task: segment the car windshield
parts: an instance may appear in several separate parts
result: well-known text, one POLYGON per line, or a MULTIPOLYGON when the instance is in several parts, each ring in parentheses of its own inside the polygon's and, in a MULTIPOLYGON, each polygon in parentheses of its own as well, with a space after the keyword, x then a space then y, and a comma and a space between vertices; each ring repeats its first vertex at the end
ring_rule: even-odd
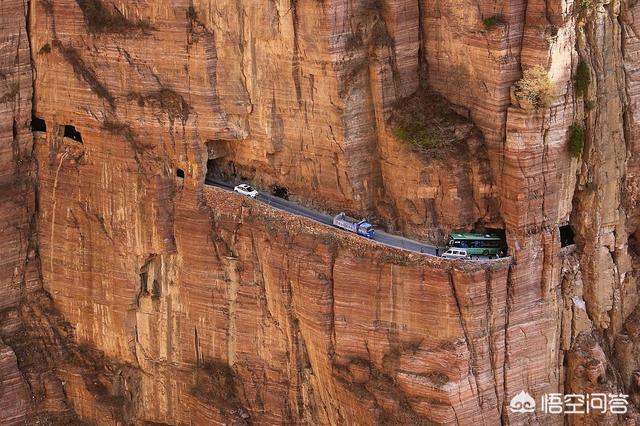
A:
POLYGON ((253 188, 251 186, 247 185, 245 185, 245 189, 248 191, 253 191, 253 188))

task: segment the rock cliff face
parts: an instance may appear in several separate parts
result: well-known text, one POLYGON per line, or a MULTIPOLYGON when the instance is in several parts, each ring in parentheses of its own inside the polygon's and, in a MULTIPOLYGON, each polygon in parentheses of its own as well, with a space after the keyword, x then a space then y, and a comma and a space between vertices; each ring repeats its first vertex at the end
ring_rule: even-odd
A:
MULTIPOLYGON (((30 121, 32 97, 32 74, 27 26, 28 5, 20 1, 8 1, 1 4, 0 24, 2 35, 0 47, 0 250, 2 254, 0 262, 0 305, 4 311, 19 306, 25 290, 39 283, 37 254, 34 247, 35 227, 35 191, 33 149, 33 139, 28 125, 30 121)), ((15 351, 1 336, 0 341, 0 375, 3 385, 0 401, 3 423, 20 423, 25 420, 30 399, 29 390, 18 366, 15 351)))
POLYGON ((524 389, 538 400, 543 393, 626 392, 632 402, 629 414, 566 417, 573 424, 613 424, 636 420, 640 394, 637 272, 640 260, 637 91, 640 4, 634 1, 301 0, 257 1, 0 0, 0 287, 0 331, 1 423, 184 424, 433 424, 562 424, 563 416, 509 411, 509 399, 524 389), (380 246, 205 185, 205 175, 254 182, 266 191, 285 188, 293 200, 327 211, 367 215, 394 232, 439 243, 451 229, 504 228, 512 257, 496 262, 456 263, 380 246))

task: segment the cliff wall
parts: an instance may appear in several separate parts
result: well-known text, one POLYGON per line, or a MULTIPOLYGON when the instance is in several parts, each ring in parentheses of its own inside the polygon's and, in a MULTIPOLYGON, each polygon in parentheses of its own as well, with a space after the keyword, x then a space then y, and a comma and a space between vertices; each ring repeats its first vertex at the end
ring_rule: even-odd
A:
MULTIPOLYGON (((39 0, 28 3, 3 1, 6 42, 0 50, 1 225, 0 244, 6 251, 0 277, 3 310, 0 318, 1 372, 16 392, 2 394, 3 422, 40 421, 139 424, 228 423, 407 424, 561 424, 562 416, 510 413, 507 402, 517 393, 624 391, 637 400, 637 267, 636 42, 635 19, 640 6, 631 1, 381 1, 355 0, 262 2, 39 0), (285 188, 294 200, 331 212, 342 210, 371 217, 392 231, 437 242, 452 228, 505 228, 511 259, 492 263, 455 263, 399 252, 268 208, 204 185, 206 174, 285 188), (31 133, 27 127, 32 108, 46 123, 46 132, 31 133), (577 128, 583 136, 581 149, 569 152, 577 128)), ((570 419, 574 423, 614 424, 624 419, 610 415, 570 419)))
MULTIPOLYGON (((5 310, 18 306, 27 289, 39 285, 39 262, 34 239, 35 233, 35 163, 33 157, 33 139, 30 126, 33 86, 29 39, 27 25, 28 5, 21 1, 8 1, 1 4, 0 23, 2 38, 0 45, 0 254, 0 309, 5 310)), ((30 401, 29 390, 19 369, 15 352, 4 339, 0 337, 0 376, 3 386, 0 402, 3 423, 22 423, 26 417, 30 401)))

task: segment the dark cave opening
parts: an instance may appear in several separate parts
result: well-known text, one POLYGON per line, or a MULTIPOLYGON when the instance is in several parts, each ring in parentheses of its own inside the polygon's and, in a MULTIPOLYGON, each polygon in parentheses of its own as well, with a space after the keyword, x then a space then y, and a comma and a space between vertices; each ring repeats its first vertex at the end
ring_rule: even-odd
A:
POLYGON ((570 225, 567 224, 559 227, 561 247, 564 247, 575 244, 575 239, 574 241, 575 236, 573 231, 570 225))
POLYGON ((207 162, 207 177, 213 179, 218 179, 226 181, 233 181, 237 174, 235 163, 231 160, 227 160, 223 157, 220 158, 210 159, 207 162))
POLYGON ((206 178, 213 178, 214 176, 214 171, 216 167, 216 160, 214 159, 209 159, 206 164, 206 178))
POLYGON ((72 125, 65 125, 64 128, 64 137, 69 138, 73 140, 78 142, 83 143, 82 137, 79 131, 77 131, 75 127, 72 125))
POLYGON ((287 200, 289 199, 288 188, 277 185, 273 185, 272 188, 272 195, 287 200))
POLYGON ((46 132, 47 130, 46 124, 45 120, 35 116, 32 116, 31 123, 31 130, 35 132, 46 132))
POLYGON ((148 278, 148 272, 145 270, 146 271, 142 272, 139 274, 140 278, 140 288, 142 293, 148 292, 147 291, 147 287, 146 289, 148 278))
POLYGON ((176 176, 179 178, 184 178, 185 176, 185 172, 181 168, 177 168, 176 171, 176 176))
POLYGON ((636 231, 630 234, 628 238, 628 249, 631 255, 635 258, 640 258, 640 240, 637 235, 638 231, 636 229, 636 231))
POLYGON ((231 141, 225 140, 207 140, 206 143, 208 159, 206 165, 206 179, 211 180, 220 180, 229 182, 233 181, 232 177, 235 176, 235 167, 233 161, 229 159, 231 141))
POLYGON ((506 241, 506 232, 504 229, 498 228, 484 228, 486 229, 482 232, 488 234, 496 235, 502 238, 503 241, 506 241))
POLYGON ((154 279, 152 284, 152 288, 151 293, 152 298, 156 299, 160 297, 161 295, 161 290, 160 283, 155 279, 154 279))

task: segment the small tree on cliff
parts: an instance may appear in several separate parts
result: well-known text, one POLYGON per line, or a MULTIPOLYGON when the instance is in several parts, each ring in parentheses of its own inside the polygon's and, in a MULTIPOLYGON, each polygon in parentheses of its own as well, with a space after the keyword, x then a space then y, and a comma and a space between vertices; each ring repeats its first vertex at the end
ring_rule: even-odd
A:
POLYGON ((571 156, 575 157, 579 157, 581 154, 584 146, 585 138, 585 129, 577 123, 575 123, 568 128, 570 132, 569 137, 568 149, 571 156))
POLYGON ((542 109, 547 108, 551 102, 553 94, 553 85, 546 70, 542 66, 538 65, 524 71, 522 79, 515 84, 515 96, 522 108, 529 111, 534 110, 537 112, 542 109))
POLYGON ((576 71, 575 80, 576 90, 579 95, 586 96, 591 80, 590 68, 586 61, 580 58, 576 71))

